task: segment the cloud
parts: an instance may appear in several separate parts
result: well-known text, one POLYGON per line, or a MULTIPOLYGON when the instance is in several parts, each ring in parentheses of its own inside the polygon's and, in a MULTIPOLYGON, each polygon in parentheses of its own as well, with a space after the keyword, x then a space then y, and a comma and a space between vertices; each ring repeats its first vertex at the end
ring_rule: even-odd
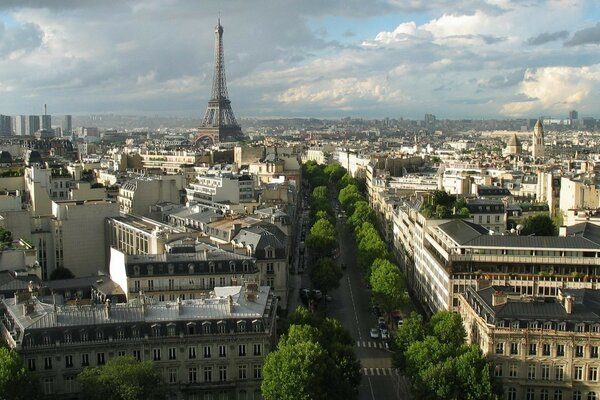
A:
POLYGON ((564 43, 566 47, 567 46, 575 46, 587 44, 600 44, 600 23, 597 23, 595 26, 583 29, 575 32, 572 38, 564 43))
POLYGON ((569 32, 565 30, 556 32, 550 33, 545 32, 533 37, 528 38, 526 43, 529 45, 534 46, 545 44, 554 41, 565 39, 569 36, 569 32))
POLYGON ((483 88, 492 89, 502 89, 514 86, 518 84, 523 80, 525 71, 522 69, 521 69, 502 75, 495 75, 488 79, 483 80, 479 82, 479 86, 483 88))

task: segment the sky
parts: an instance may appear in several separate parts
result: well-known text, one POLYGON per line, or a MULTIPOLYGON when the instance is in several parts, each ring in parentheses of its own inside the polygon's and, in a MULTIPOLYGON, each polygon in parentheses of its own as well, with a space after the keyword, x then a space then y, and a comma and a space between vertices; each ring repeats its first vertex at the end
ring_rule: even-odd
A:
POLYGON ((441 118, 535 118, 539 116, 565 117, 572 108, 582 116, 600 117, 600 1, 594 0, 133 0, 0 0, 0 114, 41 114, 45 102, 51 114, 99 114, 106 113, 175 116, 202 118, 212 88, 214 57, 214 27, 219 16, 224 30, 225 65, 228 91, 234 113, 238 118, 305 117, 422 118, 426 112, 441 118))

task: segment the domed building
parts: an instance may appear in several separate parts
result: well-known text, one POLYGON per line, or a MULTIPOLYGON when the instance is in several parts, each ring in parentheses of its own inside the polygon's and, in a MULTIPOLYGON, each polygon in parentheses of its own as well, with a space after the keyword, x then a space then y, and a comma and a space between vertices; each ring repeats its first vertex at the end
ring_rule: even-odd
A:
POLYGON ((506 156, 514 156, 521 155, 522 153, 522 145, 516 134, 517 133, 513 133, 505 148, 504 153, 506 156))

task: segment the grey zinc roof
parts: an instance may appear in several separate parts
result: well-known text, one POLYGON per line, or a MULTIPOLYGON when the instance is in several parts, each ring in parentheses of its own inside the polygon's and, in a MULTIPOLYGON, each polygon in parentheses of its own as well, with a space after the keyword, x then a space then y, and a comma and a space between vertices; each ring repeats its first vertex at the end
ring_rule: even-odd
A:
POLYGON ((286 236, 279 228, 272 224, 266 223, 261 223, 249 227, 243 228, 240 231, 233 239, 239 243, 245 243, 245 245, 252 245, 254 249, 263 249, 269 246, 276 249, 281 248, 285 248, 287 239, 286 236))
POLYGON ((456 219, 440 225, 438 227, 460 245, 465 244, 482 235, 489 235, 489 230, 480 225, 471 223, 461 219, 456 219))

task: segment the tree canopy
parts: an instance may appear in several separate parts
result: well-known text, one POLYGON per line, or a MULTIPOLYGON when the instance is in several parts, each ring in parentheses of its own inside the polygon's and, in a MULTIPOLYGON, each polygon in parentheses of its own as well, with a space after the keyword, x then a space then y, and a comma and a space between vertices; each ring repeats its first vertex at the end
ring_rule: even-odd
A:
POLYGON ((370 278, 370 282, 372 289, 372 295, 375 302, 381 305, 384 311, 389 313, 393 310, 398 308, 407 301, 407 297, 406 293, 404 280, 397 266, 393 264, 389 261, 384 259, 376 259, 372 265, 370 278))
POLYGON ((342 276, 342 272, 338 264, 332 258, 320 258, 313 267, 310 272, 310 277, 311 281, 316 288, 326 292, 334 288, 339 287, 340 280, 342 276))
POLYGON ((20 356, 13 350, 4 347, 0 347, 0 399, 5 400, 33 400, 41 398, 40 386, 37 377, 26 369, 20 356))
POLYGON ((375 223, 375 212, 366 201, 360 200, 354 203, 354 210, 349 219, 348 217, 347 223, 351 225, 355 229, 361 226, 365 222, 375 223))
POLYGON ((522 221, 523 229, 520 234, 524 236, 530 235, 541 236, 555 236, 558 234, 558 230, 550 216, 546 214, 537 214, 526 218, 522 221))
POLYGON ((363 198, 356 185, 351 184, 347 186, 340 190, 338 197, 339 203, 340 201, 341 206, 346 212, 352 214, 354 205, 358 200, 362 200, 363 198))
POLYGON ((94 400, 124 400, 165 399, 167 392, 162 373, 154 365, 151 361, 140 362, 131 356, 111 358, 104 366, 93 368, 86 368, 77 376, 82 390, 83 397, 94 400))
POLYGON ((319 219, 313 225, 306 239, 306 245, 309 249, 312 256, 316 259, 329 255, 333 252, 337 245, 336 238, 336 230, 330 221, 326 219, 319 219))

